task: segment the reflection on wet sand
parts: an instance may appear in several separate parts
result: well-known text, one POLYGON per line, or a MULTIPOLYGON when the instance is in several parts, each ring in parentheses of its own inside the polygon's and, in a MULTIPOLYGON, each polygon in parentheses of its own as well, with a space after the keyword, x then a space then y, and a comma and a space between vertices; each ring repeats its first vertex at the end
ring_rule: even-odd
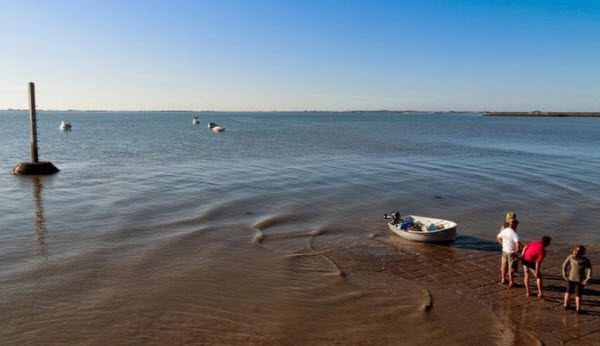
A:
POLYGON ((44 260, 48 260, 47 247, 47 242, 46 235, 47 233, 45 225, 45 220, 43 203, 42 194, 44 186, 39 176, 32 177, 33 191, 33 196, 35 204, 36 209, 35 211, 34 224, 37 234, 37 250, 40 257, 44 260))
MULTIPOLYGON (((256 221, 241 213, 240 219, 228 218, 235 226, 212 226, 203 221, 189 227, 189 231, 176 233, 155 233, 151 241, 143 241, 144 230, 121 229, 118 238, 113 231, 103 238, 95 238, 103 247, 76 253, 21 272, 11 280, 18 283, 0 304, 0 311, 9 311, 6 326, 0 333, 0 344, 68 343, 237 344, 461 344, 536 345, 542 341, 573 340, 577 334, 594 341, 593 336, 585 336, 595 315, 578 316, 564 321, 559 299, 561 284, 549 276, 548 300, 527 299, 520 288, 508 290, 497 283, 499 250, 492 241, 471 237, 459 237, 454 245, 444 246, 411 242, 388 233, 378 233, 373 238, 370 231, 347 232, 331 226, 311 225, 308 217, 297 217, 290 221, 258 216, 256 221), (264 236, 261 242, 252 242, 258 231, 264 236), (550 326, 565 333, 556 337, 550 326)), ((42 181, 34 181, 35 219, 40 255, 47 256, 42 181)), ((550 252, 548 267, 563 257, 550 252)), ((598 296, 587 301, 586 309, 593 310, 598 296)), ((589 250, 593 261, 599 254, 597 250, 589 250)), ((563 251, 557 244, 550 251, 563 251)))

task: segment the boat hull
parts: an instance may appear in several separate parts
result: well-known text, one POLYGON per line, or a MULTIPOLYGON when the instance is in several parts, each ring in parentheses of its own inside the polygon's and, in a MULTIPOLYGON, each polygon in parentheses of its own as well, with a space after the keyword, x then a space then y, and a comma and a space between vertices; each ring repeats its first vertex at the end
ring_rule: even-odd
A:
POLYGON ((70 131, 71 129, 71 124, 67 121, 61 121, 61 123, 59 127, 60 130, 65 131, 70 131))
POLYGON ((412 218, 423 223, 430 221, 436 224, 441 223, 446 226, 442 229, 430 232, 401 230, 391 222, 387 224, 390 230, 402 238, 414 241, 436 243, 449 243, 454 241, 456 237, 457 224, 451 221, 410 215, 412 218))

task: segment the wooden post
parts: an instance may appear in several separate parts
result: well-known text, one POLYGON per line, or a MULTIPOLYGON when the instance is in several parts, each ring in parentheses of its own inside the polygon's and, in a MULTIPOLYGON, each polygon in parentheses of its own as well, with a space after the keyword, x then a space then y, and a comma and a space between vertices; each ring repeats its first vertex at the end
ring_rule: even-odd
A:
POLYGON ((39 162, 38 156, 37 135, 36 111, 35 96, 35 86, 33 82, 29 82, 29 94, 30 108, 29 112, 30 118, 30 138, 31 158, 31 162, 35 163, 39 162))
POLYGON ((12 174, 19 175, 50 175, 59 172, 59 169, 54 166, 51 162, 39 162, 38 157, 37 134, 36 109, 35 98, 35 87, 33 82, 29 82, 30 113, 30 117, 29 121, 30 127, 31 162, 21 162, 12 170, 12 174))

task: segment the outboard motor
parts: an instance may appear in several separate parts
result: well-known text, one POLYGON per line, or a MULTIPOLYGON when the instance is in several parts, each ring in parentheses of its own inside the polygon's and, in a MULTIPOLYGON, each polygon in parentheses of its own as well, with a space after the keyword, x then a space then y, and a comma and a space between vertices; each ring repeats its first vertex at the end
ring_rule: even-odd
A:
POLYGON ((402 221, 401 216, 401 214, 397 211, 392 214, 393 223, 395 224, 399 224, 402 221))
MULTIPOLYGON (((402 222, 401 215, 398 211, 392 213, 391 218, 392 219, 394 224, 398 224, 402 222)), ((388 219, 390 218, 387 213, 385 214, 384 215, 384 219, 388 219)))

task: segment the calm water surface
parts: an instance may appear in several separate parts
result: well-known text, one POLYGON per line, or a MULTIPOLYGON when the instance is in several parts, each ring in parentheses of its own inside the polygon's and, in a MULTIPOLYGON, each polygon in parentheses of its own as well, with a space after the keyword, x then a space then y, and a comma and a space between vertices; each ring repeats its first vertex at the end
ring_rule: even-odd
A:
MULTIPOLYGON (((428 328, 411 306, 421 304, 422 292, 410 283, 352 279, 340 278, 340 265, 323 256, 303 256, 370 242, 373 237, 392 242, 380 214, 398 209, 404 214, 428 215, 457 221, 460 234, 492 241, 507 210, 518 213, 521 237, 528 241, 547 233, 560 242, 600 243, 600 119, 579 118, 511 118, 453 114, 427 115, 310 113, 203 113, 41 112, 38 117, 41 159, 53 162, 62 172, 50 178, 15 177, 9 173, 18 162, 29 160, 27 112, 0 112, 0 306, 4 340, 11 343, 72 342, 162 342, 176 335, 211 343, 272 343, 298 341, 312 334, 311 341, 344 340, 336 331, 362 325, 352 341, 366 341, 372 335, 385 335, 390 341, 401 335, 380 326, 386 316, 373 307, 390 306, 389 296, 374 292, 398 286, 403 302, 396 316, 416 328, 428 328), (224 134, 212 134, 204 125, 192 126, 192 117, 198 115, 203 123, 213 121, 228 128, 224 134), (63 118, 73 124, 72 132, 60 132, 57 127, 63 118)), ((493 325, 493 316, 477 318, 477 323, 493 325)), ((426 342, 423 336, 412 341, 426 342)))

